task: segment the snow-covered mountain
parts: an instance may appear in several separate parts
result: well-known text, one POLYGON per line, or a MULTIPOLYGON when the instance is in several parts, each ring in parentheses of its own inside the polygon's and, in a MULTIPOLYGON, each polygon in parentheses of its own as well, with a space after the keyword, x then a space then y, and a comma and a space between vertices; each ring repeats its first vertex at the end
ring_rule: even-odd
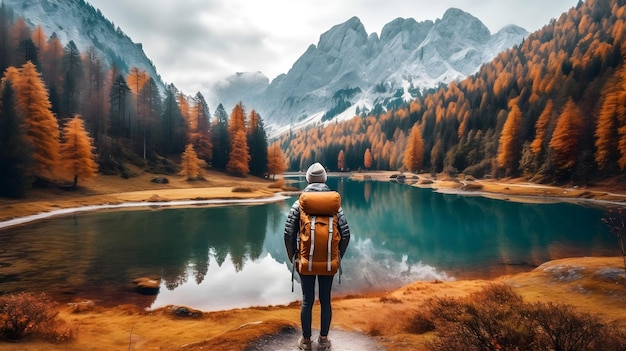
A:
POLYGON ((350 118, 358 112, 386 109, 440 84, 462 79, 476 72, 482 64, 491 60, 500 52, 519 44, 529 33, 521 27, 510 25, 493 34, 479 19, 459 9, 451 8, 439 20, 418 22, 411 18, 398 18, 384 26, 379 37, 376 33, 368 35, 358 17, 354 17, 322 34, 317 45, 311 45, 286 74, 280 75, 268 84, 268 79, 260 73, 239 73, 215 86, 213 100, 222 103, 227 107, 241 101, 261 114, 270 130, 270 135, 289 129, 338 118, 350 118))
POLYGON ((146 56, 140 43, 134 43, 120 28, 116 28, 113 23, 104 17, 100 10, 96 10, 93 6, 82 0, 1 0, 4 4, 12 8, 16 16, 24 18, 27 24, 32 28, 41 25, 44 31, 48 35, 55 33, 63 45, 67 45, 72 40, 81 52, 86 52, 90 47, 94 47, 108 65, 114 64, 126 74, 130 68, 135 67, 146 71, 157 83, 163 91, 164 85, 151 60, 146 56))

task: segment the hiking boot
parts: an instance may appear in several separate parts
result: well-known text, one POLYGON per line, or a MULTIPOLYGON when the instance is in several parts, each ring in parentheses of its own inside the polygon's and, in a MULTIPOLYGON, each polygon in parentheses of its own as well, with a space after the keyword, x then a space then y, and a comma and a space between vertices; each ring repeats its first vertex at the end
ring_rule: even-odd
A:
POLYGON ((299 341, 298 342, 298 346, 300 350, 308 351, 312 350, 312 343, 310 338, 308 338, 300 337, 299 341))
POLYGON ((318 339, 318 351, 325 351, 330 350, 331 346, 331 343, 328 337, 320 336, 318 339))

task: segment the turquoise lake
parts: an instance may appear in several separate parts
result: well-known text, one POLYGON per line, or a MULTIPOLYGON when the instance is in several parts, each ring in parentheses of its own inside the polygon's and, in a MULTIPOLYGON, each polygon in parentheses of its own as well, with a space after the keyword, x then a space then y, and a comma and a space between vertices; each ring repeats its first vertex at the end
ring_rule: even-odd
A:
MULTIPOLYGON (((0 294, 28 291, 44 291, 61 301, 70 301, 78 297, 91 299, 104 306, 133 303, 143 308, 156 308, 168 305, 183 305, 207 311, 262 305, 284 304, 300 299, 300 288, 296 279, 295 292, 291 292, 291 269, 283 244, 284 221, 295 197, 282 201, 265 204, 218 207, 165 208, 141 210, 88 212, 38 221, 30 224, 0 230, 0 294), (136 292, 130 282, 139 276, 161 279, 161 286, 157 295, 144 295, 136 292)), ((352 231, 352 240, 342 263, 343 269, 340 285, 335 278, 335 294, 348 294, 395 288, 416 280, 447 280, 473 278, 492 278, 500 275, 532 270, 546 261, 567 257, 620 255, 615 240, 601 220, 606 211, 599 207, 563 203, 551 204, 517 203, 474 196, 443 194, 398 183, 350 180, 346 177, 330 177, 329 186, 342 194, 342 205, 352 231)), ((301 178, 296 178, 300 189, 306 185, 301 178)))

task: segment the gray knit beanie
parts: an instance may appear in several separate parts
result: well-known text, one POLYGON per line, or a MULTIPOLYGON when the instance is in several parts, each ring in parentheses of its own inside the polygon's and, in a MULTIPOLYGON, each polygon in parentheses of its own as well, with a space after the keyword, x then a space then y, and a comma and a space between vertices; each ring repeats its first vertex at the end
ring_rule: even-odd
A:
POLYGON ((308 183, 325 183, 327 179, 327 175, 325 170, 324 168, 320 163, 316 162, 309 167, 306 173, 306 179, 308 183))

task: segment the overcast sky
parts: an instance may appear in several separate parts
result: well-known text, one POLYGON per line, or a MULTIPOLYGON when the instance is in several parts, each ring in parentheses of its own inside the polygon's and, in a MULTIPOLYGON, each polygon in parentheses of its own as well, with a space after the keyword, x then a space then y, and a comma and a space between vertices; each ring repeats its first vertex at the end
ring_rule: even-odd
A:
POLYGON ((507 24, 517 24, 532 33, 575 5, 579 0, 217 0, 87 0, 107 18, 122 29, 134 42, 141 43, 146 54, 153 62, 165 83, 173 83, 186 94, 193 95, 199 91, 204 94, 208 87, 217 80, 238 72, 262 71, 271 80, 281 73, 286 73, 311 44, 317 45, 320 36, 334 25, 342 23, 354 16, 359 17, 368 34, 381 32, 383 26, 398 17, 415 19, 419 21, 440 19, 448 8, 455 7, 468 12, 482 21, 493 34, 507 24))

